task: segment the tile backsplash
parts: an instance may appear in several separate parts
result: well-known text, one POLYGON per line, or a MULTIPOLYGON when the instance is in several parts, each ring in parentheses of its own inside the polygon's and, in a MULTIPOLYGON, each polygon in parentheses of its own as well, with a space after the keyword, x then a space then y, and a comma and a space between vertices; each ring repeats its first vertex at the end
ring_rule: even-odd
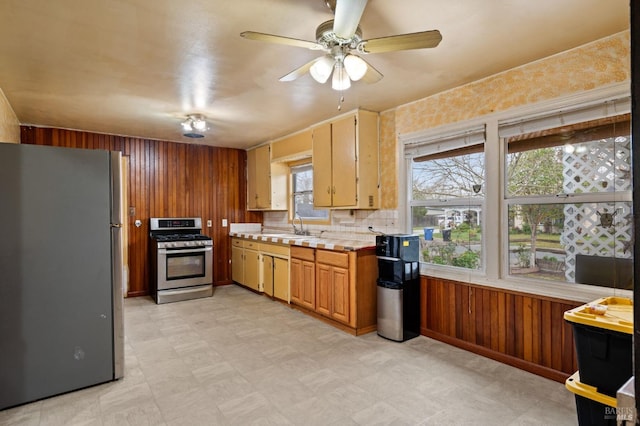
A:
MULTIPOLYGON (((309 230, 312 235, 318 235, 322 232, 323 236, 332 236, 351 239, 364 239, 369 240, 374 235, 368 228, 370 225, 376 233, 386 233, 390 234, 403 232, 399 228, 398 210, 333 210, 331 213, 331 224, 314 224, 309 221, 304 221, 304 227, 309 230)), ((292 225, 288 219, 288 212, 263 212, 264 229, 279 230, 288 232, 293 230, 292 225)))

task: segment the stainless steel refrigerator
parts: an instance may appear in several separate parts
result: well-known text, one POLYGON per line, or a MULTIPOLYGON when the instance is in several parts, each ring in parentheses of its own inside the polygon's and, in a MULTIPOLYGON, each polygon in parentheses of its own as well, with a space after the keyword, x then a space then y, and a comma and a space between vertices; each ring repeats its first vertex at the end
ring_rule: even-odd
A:
POLYGON ((120 154, 103 151, 0 143, 0 409, 6 408, 116 379, 123 376, 123 296, 122 283, 120 183, 120 154))

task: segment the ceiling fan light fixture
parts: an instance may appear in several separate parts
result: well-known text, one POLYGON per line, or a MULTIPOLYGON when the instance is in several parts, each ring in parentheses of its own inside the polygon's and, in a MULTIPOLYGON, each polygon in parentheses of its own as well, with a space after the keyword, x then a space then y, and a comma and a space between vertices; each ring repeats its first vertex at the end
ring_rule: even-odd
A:
POLYGON ((337 61, 335 65, 333 74, 332 83, 332 89, 339 91, 341 91, 349 89, 351 85, 351 82, 348 74, 345 72, 343 63, 341 61, 337 61))
POLYGON ((334 67, 335 59, 329 55, 325 55, 317 60, 311 67, 309 71, 313 79, 319 83, 324 84, 328 79, 334 67))
POLYGON ((350 79, 354 81, 358 81, 366 74, 368 67, 367 63, 363 59, 358 56, 352 54, 348 54, 344 59, 344 67, 350 79))

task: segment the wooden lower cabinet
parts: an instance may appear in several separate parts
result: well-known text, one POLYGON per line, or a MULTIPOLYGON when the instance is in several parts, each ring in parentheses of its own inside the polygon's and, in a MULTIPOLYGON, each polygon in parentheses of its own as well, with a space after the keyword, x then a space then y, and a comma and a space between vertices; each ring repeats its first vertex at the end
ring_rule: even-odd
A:
POLYGON ((262 262, 263 267, 262 276, 263 276, 262 285, 264 294, 273 297, 274 293, 274 256, 262 255, 262 262))
POLYGON ((258 291, 263 291, 260 287, 260 279, 259 281, 261 265, 260 260, 260 253, 256 250, 249 249, 245 248, 244 255, 245 256, 244 263, 244 282, 243 284, 252 289, 258 291))
POLYGON ((291 247, 290 274, 291 303, 312 310, 316 310, 315 259, 315 250, 310 248, 295 247, 291 247))
POLYGON ((260 253, 259 254, 257 243, 253 242, 248 242, 238 238, 232 238, 231 250, 232 256, 232 280, 256 291, 262 291, 259 278, 261 270, 260 253))
POLYGON ((341 264, 348 266, 348 255, 345 253, 336 253, 320 251, 318 254, 316 266, 316 311, 321 314, 329 317, 346 324, 350 324, 350 294, 349 269, 343 267, 319 262, 326 262, 334 259, 341 264), (328 260, 326 254, 331 254, 328 260))
POLYGON ((239 239, 234 246, 233 243, 231 248, 232 276, 232 280, 238 283, 244 283, 244 251, 242 243, 239 239))
POLYGON ((277 257, 273 257, 273 297, 285 301, 289 302, 289 264, 287 259, 277 257))
POLYGON ((377 261, 374 250, 363 250, 344 252, 328 250, 292 247, 290 267, 291 275, 291 302, 343 329, 356 335, 376 331, 376 294, 377 261))

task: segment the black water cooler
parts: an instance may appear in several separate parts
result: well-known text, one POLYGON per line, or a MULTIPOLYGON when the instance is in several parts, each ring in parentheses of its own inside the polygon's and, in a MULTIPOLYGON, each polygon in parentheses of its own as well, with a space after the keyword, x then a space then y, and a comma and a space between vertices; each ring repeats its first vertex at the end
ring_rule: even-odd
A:
POLYGON ((376 253, 378 260, 377 301, 377 333, 382 337, 392 340, 402 342, 418 336, 420 332, 419 261, 419 237, 414 235, 381 235, 376 237, 376 253))

